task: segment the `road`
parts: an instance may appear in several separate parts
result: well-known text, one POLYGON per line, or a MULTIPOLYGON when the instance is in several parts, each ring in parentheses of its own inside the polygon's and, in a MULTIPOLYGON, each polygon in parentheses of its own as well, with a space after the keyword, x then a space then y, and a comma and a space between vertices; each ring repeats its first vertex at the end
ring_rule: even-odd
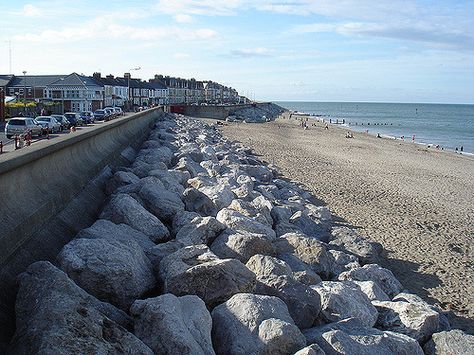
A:
MULTIPOLYGON (((1 122, 3 123, 0 123, 0 140, 3 144, 3 153, 7 153, 13 151, 14 151, 14 141, 11 139, 7 139, 7 138, 4 131, 5 123, 1 122)), ((90 124, 86 126, 79 127, 76 129, 81 130, 91 128, 97 125, 101 125, 104 121, 96 121, 94 124, 90 124)), ((53 138, 64 135, 69 134, 69 131, 65 131, 61 133, 52 134, 48 137, 51 139, 55 139, 53 138)), ((32 141, 32 144, 34 144, 40 140, 44 140, 47 138, 43 137, 40 138, 34 137, 32 141)), ((125 113, 125 116, 130 114, 134 114, 132 113, 125 113)))

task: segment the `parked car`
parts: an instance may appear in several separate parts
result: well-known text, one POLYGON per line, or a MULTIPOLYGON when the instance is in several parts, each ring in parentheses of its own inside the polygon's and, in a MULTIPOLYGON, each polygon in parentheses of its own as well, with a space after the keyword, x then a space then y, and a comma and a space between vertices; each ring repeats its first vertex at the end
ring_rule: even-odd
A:
POLYGON ((42 136, 42 129, 41 125, 37 124, 33 118, 27 117, 13 117, 6 123, 5 128, 5 134, 8 139, 10 139, 17 134, 22 134, 31 131, 33 136, 42 136))
POLYGON ((63 115, 68 119, 68 120, 72 126, 80 126, 84 125, 84 122, 80 116, 79 113, 75 112, 68 112, 63 115))
POLYGON ((123 110, 119 107, 113 107, 114 110, 116 115, 119 116, 123 116, 124 114, 123 110))
POLYGON ((61 124, 62 130, 69 129, 71 125, 71 124, 68 120, 64 115, 54 114, 50 115, 53 117, 61 124))
POLYGON ((86 124, 93 123, 95 121, 93 112, 89 111, 84 111, 80 113, 80 116, 86 124))
POLYGON ((106 107, 105 109, 104 107, 104 110, 109 118, 110 119, 112 119, 116 117, 116 115, 114 109, 110 107, 106 107))
POLYGON ((108 119, 107 114, 104 109, 95 110, 93 114, 96 120, 102 120, 107 121, 108 119))
POLYGON ((40 124, 43 128, 43 129, 45 133, 48 128, 50 133, 57 133, 61 131, 62 129, 61 125, 54 117, 50 116, 39 116, 35 118, 35 121, 40 124))

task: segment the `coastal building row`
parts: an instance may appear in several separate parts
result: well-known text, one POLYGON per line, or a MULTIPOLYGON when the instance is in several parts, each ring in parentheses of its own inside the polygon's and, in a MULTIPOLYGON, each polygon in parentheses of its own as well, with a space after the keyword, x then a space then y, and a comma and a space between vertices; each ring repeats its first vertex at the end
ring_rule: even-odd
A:
POLYGON ((118 106, 128 111, 141 106, 162 105, 201 104, 225 104, 246 102, 246 98, 239 95, 236 89, 211 81, 199 81, 195 79, 186 79, 160 75, 156 75, 147 81, 131 77, 130 73, 125 73, 123 77, 116 77, 112 75, 102 76, 100 72, 89 76, 74 73, 66 75, 0 75, 0 120, 3 116, 5 100, 42 103, 53 103, 60 104, 64 111, 80 112, 85 111, 92 111, 109 106, 118 106))

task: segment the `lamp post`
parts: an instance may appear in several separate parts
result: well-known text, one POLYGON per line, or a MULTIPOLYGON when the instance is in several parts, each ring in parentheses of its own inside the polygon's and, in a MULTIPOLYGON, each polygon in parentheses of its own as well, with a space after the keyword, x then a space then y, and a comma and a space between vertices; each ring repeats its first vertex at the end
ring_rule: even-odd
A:
POLYGON ((24 76, 24 115, 26 115, 26 75, 27 71, 23 70, 25 71, 22 72, 24 76))
POLYGON ((130 91, 130 83, 131 71, 137 71, 141 69, 141 67, 135 67, 137 68, 133 68, 129 69, 128 82, 128 108, 130 111, 130 96, 131 98, 130 91))

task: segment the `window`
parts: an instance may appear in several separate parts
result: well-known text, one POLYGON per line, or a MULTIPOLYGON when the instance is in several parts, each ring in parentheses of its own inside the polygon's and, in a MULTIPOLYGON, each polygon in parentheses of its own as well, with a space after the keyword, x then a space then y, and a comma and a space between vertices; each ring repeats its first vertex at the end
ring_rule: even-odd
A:
POLYGON ((14 89, 15 88, 9 88, 9 92, 10 96, 13 96, 15 92, 14 89))

